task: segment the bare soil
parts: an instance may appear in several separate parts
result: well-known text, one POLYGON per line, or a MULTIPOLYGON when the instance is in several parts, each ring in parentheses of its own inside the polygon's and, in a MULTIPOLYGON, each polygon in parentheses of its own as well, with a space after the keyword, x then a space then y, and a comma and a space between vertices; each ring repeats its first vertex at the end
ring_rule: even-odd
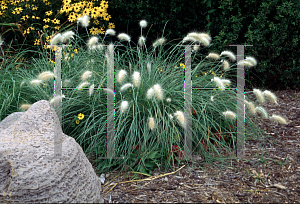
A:
POLYGON ((231 159, 227 164, 222 166, 217 163, 213 165, 203 162, 203 159, 198 157, 198 160, 190 161, 188 165, 183 163, 174 167, 174 171, 162 172, 155 169, 151 178, 143 175, 139 175, 139 179, 149 179, 137 182, 133 180, 133 173, 122 174, 118 176, 119 172, 117 171, 106 174, 105 182, 102 186, 102 194, 106 203, 140 203, 144 202, 153 203, 163 202, 180 203, 194 202, 217 203, 239 202, 248 203, 300 203, 300 133, 300 93, 295 93, 295 90, 281 90, 272 92, 278 97, 278 105, 271 103, 265 103, 261 105, 266 109, 270 116, 276 114, 283 116, 289 121, 289 125, 281 125, 269 120, 259 120, 258 126, 264 130, 269 135, 262 140, 264 141, 250 140, 245 140, 245 156, 241 159, 231 159))

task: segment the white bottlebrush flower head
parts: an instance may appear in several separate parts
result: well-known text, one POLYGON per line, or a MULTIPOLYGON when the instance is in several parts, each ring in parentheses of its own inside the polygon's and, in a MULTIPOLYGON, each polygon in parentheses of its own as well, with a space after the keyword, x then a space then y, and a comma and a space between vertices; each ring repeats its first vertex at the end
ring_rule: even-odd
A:
POLYGON ((104 46, 105 48, 104 44, 101 44, 101 43, 97 45, 97 50, 101 51, 104 50, 104 46))
POLYGON ((210 100, 213 102, 215 100, 213 98, 215 97, 213 96, 212 95, 210 100))
POLYGON ((95 35, 94 37, 91 37, 88 41, 88 46, 91 47, 94 45, 96 45, 98 43, 98 39, 95 35))
POLYGON ((133 87, 133 84, 129 83, 127 83, 123 85, 120 89, 121 92, 126 91, 129 87, 133 87))
POLYGON ((268 114, 264 108, 259 106, 257 107, 256 108, 256 112, 260 114, 260 116, 261 114, 263 118, 267 119, 268 118, 268 114))
POLYGON ((122 101, 120 108, 121 113, 123 113, 128 109, 129 103, 126 101, 122 101))
POLYGON ((122 69, 123 70, 120 70, 117 76, 117 82, 121 84, 121 82, 122 84, 127 74, 127 72, 126 71, 122 69))
POLYGON ((225 117, 227 120, 227 118, 230 119, 236 119, 236 113, 235 113, 231 111, 226 111, 222 113, 225 117))
POLYGON ((253 92, 256 96, 259 102, 260 103, 264 103, 265 101, 265 99, 263 93, 258 89, 253 89, 253 92))
POLYGON ((210 44, 211 38, 208 34, 204 33, 199 33, 191 32, 193 33, 189 33, 185 39, 184 41, 196 41, 201 43, 205 46, 208 46, 210 44))
POLYGON ((90 71, 85 71, 82 76, 82 80, 85 80, 91 77, 92 76, 92 72, 90 71))
POLYGON ((285 119, 282 117, 278 115, 273 114, 271 118, 270 116, 270 120, 277 122, 281 124, 286 124, 284 125, 288 124, 286 120, 287 119, 285 119))
POLYGON ((200 42, 200 40, 190 36, 186 36, 188 37, 183 38, 183 43, 188 42, 186 41, 195 42, 200 42))
POLYGON ((206 38, 210 43, 211 41, 212 40, 210 35, 207 33, 199 33, 200 36, 206 38))
POLYGON ((153 87, 155 95, 158 100, 163 100, 163 91, 160 85, 158 84, 154 85, 153 87))
POLYGON ((168 115, 170 119, 174 119, 173 118, 172 114, 170 114, 168 115))
POLYGON ((229 62, 226 60, 221 60, 221 61, 223 65, 223 69, 226 71, 228 71, 230 67, 229 62))
POLYGON ((72 31, 67 31, 62 34, 63 39, 63 43, 66 43, 68 39, 69 40, 70 38, 74 39, 74 37, 72 37, 76 34, 72 31))
POLYGON ((153 117, 149 117, 148 120, 148 125, 151 130, 153 130, 155 128, 155 124, 154 119, 153 117))
POLYGON ((166 39, 162 37, 162 38, 157 39, 153 44, 154 49, 155 48, 160 45, 161 45, 166 42, 166 39))
POLYGON ((60 95, 62 96, 57 96, 50 100, 50 104, 53 106, 54 106, 54 102, 56 104, 60 102, 62 98, 65 98, 65 95, 60 95))
POLYGON ((139 72, 134 72, 132 77, 133 83, 133 84, 137 89, 139 87, 141 79, 140 74, 139 72))
POLYGON ((232 61, 235 61, 236 59, 236 57, 234 53, 230 51, 223 51, 220 55, 220 56, 224 55, 229 57, 232 61))
POLYGON ((267 90, 266 89, 263 93, 263 94, 266 98, 267 99, 272 102, 276 104, 279 104, 277 103, 277 99, 276 95, 271 92, 267 90))
POLYGON ((53 72, 49 71, 44 71, 46 72, 41 72, 43 73, 39 74, 38 79, 43 80, 41 81, 45 81, 54 77, 54 76, 53 72))
POLYGON ((89 22, 90 17, 88 15, 84 15, 86 16, 80 17, 78 19, 77 24, 79 24, 80 22, 81 26, 82 26, 86 28, 87 26, 88 28, 89 22))
POLYGON ((116 33, 114 29, 107 29, 105 33, 105 35, 108 35, 115 36, 116 33))
POLYGON ((205 57, 208 58, 216 60, 220 58, 220 56, 216 53, 210 53, 205 57))
POLYGON ((21 109, 25 110, 25 111, 29 109, 31 106, 30 104, 22 104, 21 107, 21 109))
POLYGON ((150 76, 151 68, 151 63, 149 61, 147 64, 147 68, 149 76, 150 76))
POLYGON ((64 38, 60 33, 56 34, 52 39, 50 45, 56 45, 63 42, 64 38))
POLYGON ((221 80, 224 85, 228 85, 229 86, 231 82, 230 80, 226 79, 221 79, 221 80))
POLYGON ((238 62, 237 65, 242 65, 247 68, 253 67, 254 66, 250 61, 242 60, 238 62))
POLYGON ((211 81, 214 81, 218 87, 219 88, 223 91, 225 88, 225 87, 222 81, 219 77, 213 77, 215 78, 211 79, 211 81))
POLYGON ((147 92, 146 98, 148 99, 152 99, 155 94, 154 89, 152 88, 150 88, 147 92))
POLYGON ((249 101, 245 100, 244 99, 245 103, 249 109, 251 114, 255 115, 256 113, 256 109, 253 103, 251 102, 247 102, 249 101))
POLYGON ((185 128, 185 120, 184 113, 181 111, 176 111, 174 114, 174 115, 179 122, 180 122, 181 126, 185 128))
POLYGON ((83 82, 79 85, 78 89, 81 89, 88 86, 90 83, 88 82, 83 82))
POLYGON ((94 84, 92 84, 89 88, 89 96, 91 96, 93 94, 94 90, 94 84))
POLYGON ((37 79, 35 80, 30 81, 30 83, 32 86, 36 86, 42 83, 42 80, 37 79))
POLYGON ((122 33, 118 35, 119 40, 123 40, 129 42, 130 42, 131 39, 130 36, 124 33, 122 33))
POLYGON ((172 101, 170 100, 172 99, 168 98, 165 100, 169 103, 172 101))
POLYGON ((195 51, 199 50, 200 46, 198 45, 194 45, 193 48, 194 52, 195 51))
POLYGON ((247 56, 245 60, 246 61, 250 62, 253 66, 256 66, 257 64, 257 62, 255 58, 247 56))
POLYGON ((143 28, 147 27, 147 21, 145 20, 141 20, 139 23, 141 28, 143 28))
POLYGON ((142 36, 140 36, 138 42, 138 43, 140 46, 144 46, 145 44, 146 38, 142 36))

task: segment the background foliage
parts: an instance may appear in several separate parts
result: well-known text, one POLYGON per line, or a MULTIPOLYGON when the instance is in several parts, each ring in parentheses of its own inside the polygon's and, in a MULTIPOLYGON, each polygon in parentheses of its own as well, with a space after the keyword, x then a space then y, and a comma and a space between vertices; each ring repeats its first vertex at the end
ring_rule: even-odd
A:
POLYGON ((146 43, 148 48, 157 38, 161 37, 165 24, 166 28, 164 35, 169 41, 174 39, 183 38, 188 33, 192 31, 203 32, 208 32, 212 37, 212 44, 208 50, 214 50, 219 53, 226 49, 236 53, 235 47, 227 46, 231 44, 243 44, 254 45, 251 47, 245 47, 245 55, 253 55, 258 61, 257 68, 246 71, 246 88, 258 87, 268 89, 283 89, 287 88, 298 89, 300 84, 300 63, 298 46, 300 17, 300 6, 299 1, 295 0, 286 1, 284 0, 265 0, 261 1, 251 0, 244 1, 238 0, 201 1, 193 0, 189 1, 183 0, 168 0, 162 1, 156 0, 148 1, 110 0, 108 11, 112 16, 118 33, 123 32, 128 33, 136 44, 141 32, 137 22, 145 18, 149 23, 148 28, 151 28, 144 35, 148 34, 146 43))

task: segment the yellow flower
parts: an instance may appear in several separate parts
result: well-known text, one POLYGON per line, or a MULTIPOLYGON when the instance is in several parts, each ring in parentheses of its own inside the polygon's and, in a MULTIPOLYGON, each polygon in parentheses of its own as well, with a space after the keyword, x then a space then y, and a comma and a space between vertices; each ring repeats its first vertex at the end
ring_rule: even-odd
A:
POLYGON ((181 63, 180 66, 183 66, 181 67, 185 68, 185 64, 181 63))
POLYGON ((46 5, 50 5, 52 3, 48 2, 46 3, 44 4, 46 5))
POLYGON ((90 9, 85 9, 82 14, 82 16, 89 15, 90 13, 90 9))
POLYGON ((86 3, 82 1, 82 2, 79 3, 80 7, 83 8, 85 7, 86 3))
POLYGON ((55 20, 51 20, 52 22, 52 23, 56 24, 60 24, 60 20, 59 20, 55 18, 53 19, 55 20))
POLYGON ((72 9, 74 9, 74 11, 78 13, 79 11, 80 13, 81 8, 78 6, 76 6, 72 9))
POLYGON ((93 27, 88 30, 90 30, 90 34, 91 33, 94 35, 98 34, 97 33, 97 29, 96 29, 93 27))
POLYGON ((46 12, 45 12, 47 16, 51 16, 53 13, 51 10, 46 12))
POLYGON ((206 72, 202 72, 203 75, 207 75, 207 73, 206 72))
POLYGON ((97 20, 96 20, 92 22, 96 25, 99 25, 99 21, 97 20))
POLYGON ((6 5, 4 5, 0 7, 2 8, 0 9, 4 10, 8 8, 6 5))
POLYGON ((40 39, 36 39, 34 42, 34 45, 39 45, 40 43, 40 39))
POLYGON ((46 29, 50 26, 48 25, 42 26, 45 28, 46 29))
POLYGON ((74 51, 77 55, 78 53, 78 49, 74 49, 74 51))
POLYGON ((81 120, 84 118, 84 114, 80 113, 79 115, 78 113, 78 119, 81 120))
POLYGON ((111 15, 106 15, 103 19, 107 21, 109 21, 109 20, 111 17, 111 15))
POLYGON ((40 19, 40 17, 36 17, 36 19, 40 19))
POLYGON ((97 29, 97 33, 104 34, 105 32, 103 28, 99 28, 101 29, 97 29))
POLYGON ((211 74, 215 76, 216 78, 216 75, 213 70, 211 74))
POLYGON ((76 119, 76 124, 79 124, 81 122, 77 120, 76 119))
POLYGON ((39 7, 36 6, 32 7, 32 10, 37 10, 38 8, 39 7))
POLYGON ((53 27, 57 30, 59 30, 61 28, 58 26, 53 27))
POLYGON ((71 12, 69 15, 68 20, 71 22, 75 21, 76 20, 77 20, 76 16, 74 12, 71 12))
POLYGON ((103 8, 108 8, 108 1, 102 1, 101 4, 101 6, 105 7, 103 8))
POLYGON ((21 19, 25 21, 26 20, 30 17, 27 15, 26 16, 22 16, 22 18, 21 19))
POLYGON ((93 8, 91 11, 91 18, 97 18, 98 16, 98 14, 97 9, 93 8))
POLYGON ((50 22, 50 20, 51 19, 47 18, 42 20, 46 23, 50 22))
POLYGON ((0 11, 0 16, 4 14, 2 13, 4 12, 0 11))
POLYGON ((115 28, 115 24, 113 23, 109 23, 108 28, 110 29, 111 28, 115 28))

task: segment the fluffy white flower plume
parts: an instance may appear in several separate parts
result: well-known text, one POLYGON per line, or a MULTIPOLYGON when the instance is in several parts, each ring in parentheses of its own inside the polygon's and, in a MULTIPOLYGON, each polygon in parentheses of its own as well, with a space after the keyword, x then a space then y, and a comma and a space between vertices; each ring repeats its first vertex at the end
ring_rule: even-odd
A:
POLYGON ((253 92, 256 96, 259 102, 260 103, 264 103, 265 101, 263 93, 258 89, 253 89, 253 92))
POLYGON ((83 82, 79 85, 78 89, 81 89, 88 86, 90 83, 88 82, 83 82))
POLYGON ((122 101, 120 108, 121 112, 122 113, 123 113, 127 110, 129 105, 127 101, 122 101))
POLYGON ((130 36, 124 33, 122 33, 118 35, 119 40, 122 40, 130 42, 131 39, 130 36))
POLYGON ((281 124, 288 124, 286 120, 287 119, 285 119, 282 117, 278 115, 273 114, 271 118, 270 116, 270 120, 277 122, 279 122, 281 124))
POLYGON ((215 100, 213 98, 215 97, 213 96, 212 95, 210 100, 213 102, 215 100))
POLYGON ((257 62, 255 58, 251 57, 246 57, 245 61, 251 62, 250 63, 254 66, 258 65, 257 64, 257 62))
POLYGON ((268 114, 265 109, 259 106, 257 107, 256 108, 256 112, 260 114, 260 116, 261 114, 263 118, 267 119, 268 118, 268 114))
POLYGON ((141 20, 140 23, 139 23, 141 28, 143 28, 147 27, 147 21, 145 20, 141 20))
POLYGON ((251 112, 254 116, 256 113, 256 109, 253 103, 251 102, 246 101, 248 100, 244 100, 245 104, 246 104, 250 111, 250 114, 251 112))
POLYGON ((138 43, 140 46, 144 46, 145 45, 145 41, 146 41, 145 37, 141 36, 142 37, 139 37, 138 43))
POLYGON ((89 95, 90 97, 93 93, 94 89, 94 84, 92 84, 89 88, 89 95))
POLYGON ((266 89, 263 93, 264 96, 270 101, 276 104, 278 104, 277 101, 277 97, 275 96, 276 95, 271 92, 267 90, 266 89))
POLYGON ((41 80, 35 79, 37 80, 32 80, 30 83, 31 85, 36 86, 42 83, 42 80, 41 80))
POLYGON ((155 94, 154 90, 155 89, 151 88, 147 91, 147 95, 146 98, 149 99, 153 98, 153 97, 155 94))
POLYGON ((155 95, 158 100, 163 100, 163 91, 160 85, 158 84, 154 85, 153 87, 155 95))
POLYGON ((193 37, 189 36, 188 36, 184 38, 183 39, 183 43, 184 43, 188 41, 195 42, 199 42, 199 40, 193 37))
POLYGON ((220 58, 220 56, 216 53, 208 53, 210 54, 205 57, 208 58, 216 60, 220 58))
POLYGON ((123 84, 123 79, 124 81, 126 74, 127 76, 127 72, 126 71, 122 69, 123 70, 120 70, 117 76, 117 82, 121 84, 122 82, 123 84))
POLYGON ((166 42, 166 39, 165 38, 161 38, 157 40, 153 43, 153 47, 155 48, 160 45, 161 45, 166 42))
POLYGON ((108 35, 115 36, 116 33, 115 30, 111 29, 107 29, 105 35, 108 35))
POLYGON ((92 76, 92 72, 90 71, 85 71, 82 76, 82 80, 86 80, 86 79, 91 77, 92 76))
POLYGON ((231 81, 226 79, 221 79, 222 83, 225 85, 230 85, 231 81))
POLYGON ((222 81, 219 77, 213 77, 215 78, 210 80, 213 81, 214 81, 218 87, 219 88, 223 91, 224 89, 225 91, 225 87, 222 81))
POLYGON ((172 114, 170 114, 168 115, 170 119, 174 119, 173 118, 172 114))
POLYGON ((165 100, 169 103, 172 101, 170 100, 172 99, 168 98, 165 100))
POLYGON ((153 130, 155 128, 155 124, 154 119, 153 117, 149 117, 148 120, 148 125, 151 130, 153 130))
POLYGON ((133 75, 132 79, 133 77, 133 84, 137 89, 139 87, 141 79, 140 74, 139 72, 134 72, 133 75))
POLYGON ((254 66, 250 61, 242 60, 238 62, 237 65, 243 65, 245 67, 249 68, 254 66))
POLYGON ((40 75, 39 73, 38 79, 44 81, 45 81, 54 77, 55 75, 52 73, 54 72, 46 71, 44 73, 43 71, 40 75))
POLYGON ((147 68, 149 76, 150 76, 151 69, 151 65, 149 61, 147 64, 147 68))
POLYGON ((226 71, 228 71, 230 67, 229 62, 227 60, 223 60, 223 58, 221 61, 223 65, 223 69, 226 71))
POLYGON ((62 96, 57 96, 50 100, 51 107, 52 106, 54 106, 54 102, 56 104, 60 102, 62 98, 65 98, 65 95, 60 95, 62 96))
POLYGON ((185 128, 185 120, 184 113, 182 111, 178 111, 174 113, 174 115, 178 121, 179 121, 183 128, 185 128))
POLYGON ((225 115, 226 120, 227 118, 232 119, 236 119, 236 114, 234 112, 230 111, 225 111, 227 112, 223 112, 224 117, 225 115))
POLYGON ((90 17, 88 15, 84 15, 86 16, 80 17, 78 19, 77 24, 79 24, 80 22, 81 26, 82 26, 86 28, 87 26, 88 28, 89 22, 90 17))
POLYGON ((194 45, 193 48, 194 51, 196 51, 201 47, 198 45, 194 45))
POLYGON ((62 43, 64 39, 64 37, 59 33, 55 35, 52 39, 50 45, 57 45, 58 43, 62 43))
POLYGON ((196 41, 203 44, 204 46, 208 46, 210 44, 211 38, 208 34, 204 33, 198 33, 192 32, 191 34, 190 32, 184 40, 185 41, 196 41))
POLYGON ((74 37, 72 37, 76 34, 72 31, 67 31, 62 34, 62 39, 63 43, 66 43, 68 39, 69 40, 70 38, 74 39, 74 37))
POLYGON ((129 83, 127 83, 123 85, 120 89, 121 92, 126 91, 129 87, 133 87, 133 84, 129 83))
POLYGON ((98 42, 98 38, 94 36, 95 37, 91 37, 88 42, 88 46, 91 47, 94 45, 96 45, 98 42))
POLYGON ((234 55, 235 54, 229 51, 223 51, 220 56, 225 55, 229 57, 232 61, 235 61, 236 60, 236 56, 234 55))

